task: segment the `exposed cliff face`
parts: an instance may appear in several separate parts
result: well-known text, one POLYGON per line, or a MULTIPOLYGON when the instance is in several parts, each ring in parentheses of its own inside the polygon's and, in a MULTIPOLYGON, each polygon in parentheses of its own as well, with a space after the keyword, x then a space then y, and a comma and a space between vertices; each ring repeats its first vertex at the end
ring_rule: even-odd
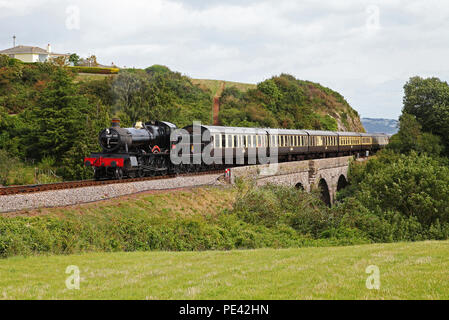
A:
POLYGON ((335 119, 337 123, 337 130, 342 131, 365 132, 363 125, 359 116, 358 112, 351 107, 341 94, 326 87, 320 85, 320 84, 307 81, 301 81, 301 86, 304 88, 306 96, 313 106, 314 110, 319 114, 325 116, 327 115, 335 119))

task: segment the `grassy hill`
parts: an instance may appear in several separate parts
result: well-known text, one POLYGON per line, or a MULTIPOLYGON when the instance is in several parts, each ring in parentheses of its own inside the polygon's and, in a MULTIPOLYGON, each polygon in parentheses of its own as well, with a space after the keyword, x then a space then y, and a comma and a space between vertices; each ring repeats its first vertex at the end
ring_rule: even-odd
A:
POLYGON ((449 242, 445 241, 439 242, 427 242, 367 245, 343 247, 309 248, 276 250, 270 249, 219 252, 198 252, 102 253, 62 256, 36 257, 23 258, 19 257, 3 260, 0 266, 0 286, 3 299, 447 299, 449 295, 449 261, 447 257, 449 242), (81 279, 80 290, 66 290, 65 281, 68 276, 65 272, 68 265, 79 266, 81 279), (365 271, 370 264, 378 266, 380 273, 380 290, 367 290, 365 283, 369 275, 365 271))
POLYGON ((231 88, 229 87, 234 87, 243 92, 245 92, 250 89, 256 89, 258 85, 254 84, 244 83, 228 81, 217 80, 203 79, 191 79, 192 83, 196 85, 205 90, 209 90, 211 93, 212 97, 216 96, 217 94, 221 95, 221 87, 223 82, 225 85, 224 89, 231 88))

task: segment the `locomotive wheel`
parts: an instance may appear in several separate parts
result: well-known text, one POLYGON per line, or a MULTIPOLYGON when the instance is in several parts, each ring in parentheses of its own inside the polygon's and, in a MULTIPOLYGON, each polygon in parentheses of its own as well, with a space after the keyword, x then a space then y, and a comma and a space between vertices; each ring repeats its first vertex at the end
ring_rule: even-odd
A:
POLYGON ((99 170, 95 168, 94 171, 94 179, 96 180, 100 180, 101 178, 100 170, 99 170))
POLYGON ((123 178, 123 170, 121 168, 117 168, 115 171, 115 178, 118 180, 122 180, 123 178))
POLYGON ((181 171, 181 166, 179 165, 172 165, 172 170, 171 170, 174 174, 179 175, 179 174, 181 171))
POLYGON ((143 169, 139 169, 137 173, 137 175, 139 178, 143 178, 145 175, 145 171, 144 173, 143 169))

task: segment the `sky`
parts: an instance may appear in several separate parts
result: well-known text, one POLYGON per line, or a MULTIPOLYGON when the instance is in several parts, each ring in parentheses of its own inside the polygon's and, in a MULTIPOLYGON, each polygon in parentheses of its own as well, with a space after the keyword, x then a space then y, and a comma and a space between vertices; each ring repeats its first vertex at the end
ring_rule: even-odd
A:
POLYGON ((145 68, 154 64, 161 64, 194 78, 257 83, 280 73, 288 73, 299 79, 317 82, 339 92, 362 117, 386 118, 397 119, 401 112, 404 85, 411 76, 438 77, 446 82, 449 78, 449 1, 433 0, 319 0, 221 0, 132 0, 122 1, 110 0, 80 1, 42 0, 0 0, 0 49, 12 48, 13 34, 17 37, 16 44, 44 47, 50 42, 54 53, 76 53, 83 57, 94 54, 102 64, 115 64, 122 67, 145 68))

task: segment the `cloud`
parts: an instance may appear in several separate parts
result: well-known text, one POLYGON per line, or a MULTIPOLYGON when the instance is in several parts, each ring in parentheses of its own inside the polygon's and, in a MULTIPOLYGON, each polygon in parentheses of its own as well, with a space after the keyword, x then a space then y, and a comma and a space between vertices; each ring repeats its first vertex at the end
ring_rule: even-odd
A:
POLYGON ((311 1, 279 0, 220 1, 182 0, 86 1, 59 1, 46 0, 0 1, 0 28, 3 32, 0 38, 0 48, 10 47, 12 34, 17 34, 19 43, 44 46, 50 41, 55 51, 76 52, 81 55, 96 54, 100 61, 125 66, 145 67, 158 63, 197 78, 211 78, 247 82, 258 82, 285 71, 299 78, 315 81, 339 91, 363 116, 396 118, 402 109, 402 85, 413 75, 436 76, 446 80, 449 75, 447 66, 449 27, 449 3, 433 0, 311 1), (79 29, 67 28, 67 6, 77 6, 79 10, 79 29))

